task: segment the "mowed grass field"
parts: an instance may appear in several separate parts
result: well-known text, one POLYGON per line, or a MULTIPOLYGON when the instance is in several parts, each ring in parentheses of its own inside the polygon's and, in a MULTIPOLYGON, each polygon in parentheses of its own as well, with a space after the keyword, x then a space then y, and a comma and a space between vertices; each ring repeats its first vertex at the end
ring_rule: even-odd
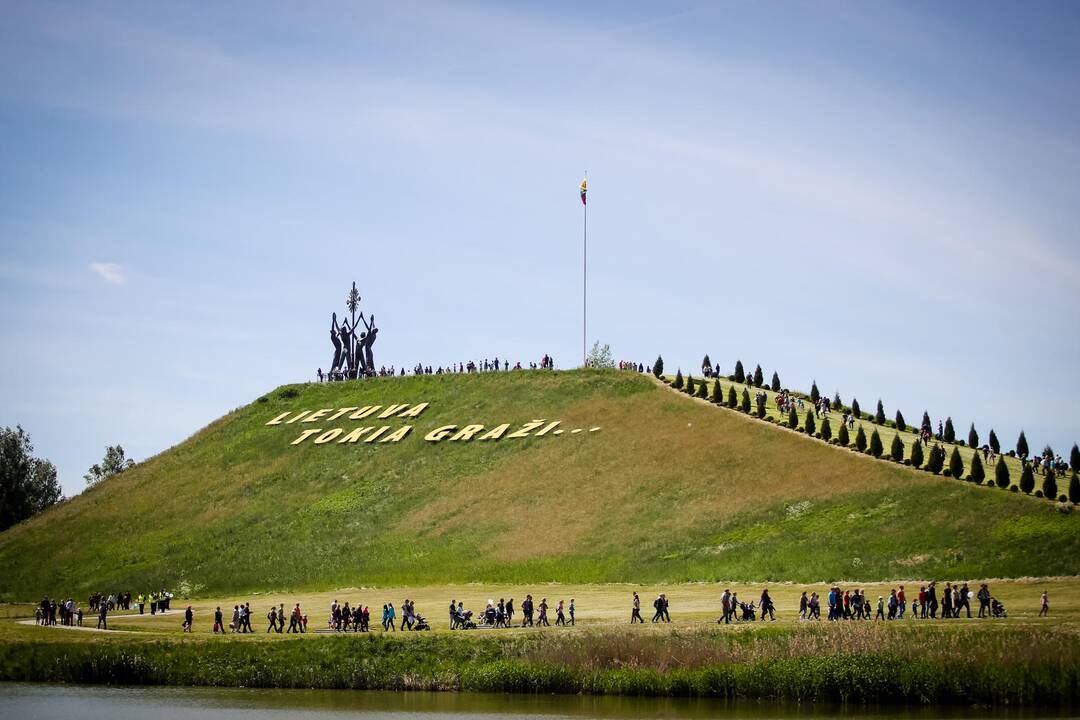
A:
POLYGON ((281 388, 213 423, 181 444, 0 535, 0 597, 9 601, 168 587, 203 599, 261 592, 277 598, 341 587, 525 586, 530 584, 673 583, 734 581, 814 583, 904 578, 1072 576, 1080 573, 1080 513, 1062 513, 1049 502, 946 478, 866 457, 733 412, 689 399, 641 375, 611 371, 570 371, 415 377, 281 388), (291 444, 301 428, 352 428, 385 422, 342 418, 332 423, 265 425, 285 412, 423 402, 431 405, 414 421, 384 421, 395 428, 411 422, 414 432, 397 444, 291 444), (423 435, 442 425, 521 423, 560 420, 565 433, 518 439, 424 442, 423 435))

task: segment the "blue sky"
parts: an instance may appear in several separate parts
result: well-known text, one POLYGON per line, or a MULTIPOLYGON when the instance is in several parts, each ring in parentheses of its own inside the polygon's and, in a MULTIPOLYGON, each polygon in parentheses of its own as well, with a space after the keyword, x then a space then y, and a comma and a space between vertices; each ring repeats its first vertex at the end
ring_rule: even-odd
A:
POLYGON ((1076 3, 371 3, 58 3, 0 1, 0 425, 23 424, 42 454, 57 463, 68 495, 83 489, 82 473, 114 442, 140 460, 171 446, 211 420, 282 383, 305 379, 330 362, 329 319, 354 279, 380 326, 376 362, 444 364, 492 355, 528 362, 549 351, 563 367, 580 362, 582 171, 590 171, 590 338, 611 343, 617 357, 650 362, 661 352, 670 369, 696 367, 706 351, 729 372, 737 357, 796 387, 818 386, 916 420, 924 409, 1012 444, 1022 426, 1032 444, 1066 450, 1077 438, 1080 289, 1076 212, 1080 204, 1080 16, 1076 3))

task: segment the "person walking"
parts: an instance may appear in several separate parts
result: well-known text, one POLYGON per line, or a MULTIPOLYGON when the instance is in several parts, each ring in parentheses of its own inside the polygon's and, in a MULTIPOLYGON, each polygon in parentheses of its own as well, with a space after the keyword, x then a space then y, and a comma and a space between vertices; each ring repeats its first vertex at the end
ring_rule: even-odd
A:
POLYGON ((550 625, 547 619, 547 612, 548 606, 546 598, 543 598, 538 606, 538 611, 537 627, 544 626, 550 626, 550 625))
POLYGON ((510 598, 507 602, 505 606, 505 623, 507 627, 511 627, 513 616, 515 611, 514 606, 514 599, 510 598))
POLYGON ((991 617, 990 608, 990 595, 987 584, 983 583, 980 587, 980 589, 977 594, 977 598, 979 601, 979 605, 978 618, 991 617))
POLYGON ((636 622, 644 623, 640 613, 640 599, 637 592, 633 592, 632 611, 630 623, 633 624, 636 622))
POLYGON ((575 626, 575 603, 574 598, 571 598, 567 609, 569 617, 569 625, 575 626))
POLYGON ((452 599, 450 602, 448 611, 449 617, 449 629, 452 630, 456 629, 457 621, 456 600, 452 599))
POLYGON ((301 618, 301 611, 299 603, 296 603, 290 615, 290 622, 287 634, 298 632, 302 632, 303 630, 300 624, 301 618))
MULTIPOLYGON (((107 605, 102 602, 99 606, 97 629, 102 630, 107 630, 107 605)), ((1045 607, 1045 592, 1044 594, 1044 609, 1045 607)))
POLYGON ((774 607, 766 586, 761 593, 759 604, 761 613, 761 621, 765 620, 766 613, 768 613, 770 617, 770 621, 775 621, 774 607))
POLYGON ((189 633, 193 632, 193 615, 192 606, 188 605, 185 611, 185 619, 183 625, 183 631, 189 633))
POLYGON ((220 631, 224 636, 223 615, 220 606, 217 606, 215 611, 214 620, 213 632, 216 636, 220 631))
POLYGON ((277 626, 277 609, 272 606, 271 609, 267 615, 268 623, 267 632, 268 634, 275 630, 277 626))
POLYGON ((566 624, 566 620, 564 610, 564 605, 563 600, 560 599, 557 605, 556 612, 556 626, 562 625, 565 626, 566 624))
POLYGON ((877 611, 875 619, 885 620, 884 607, 884 597, 879 595, 877 606, 877 611))
POLYGON ((1048 594, 1046 590, 1043 590, 1041 597, 1041 608, 1039 613, 1039 617, 1048 616, 1048 594))

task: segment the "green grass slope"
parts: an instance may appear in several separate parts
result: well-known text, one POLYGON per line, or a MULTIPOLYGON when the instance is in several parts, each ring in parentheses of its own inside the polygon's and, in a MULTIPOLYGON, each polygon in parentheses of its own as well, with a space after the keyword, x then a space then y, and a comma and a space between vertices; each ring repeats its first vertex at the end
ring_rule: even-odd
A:
POLYGON ((190 586, 196 594, 374 585, 465 582, 793 580, 1072 575, 1080 573, 1080 514, 1064 514, 1046 501, 939 477, 857 454, 671 391, 644 376, 613 371, 570 371, 395 378, 283 388, 222 418, 183 443, 0 535, 0 599, 15 599, 113 589, 190 586), (424 434, 441 425, 525 423, 536 419, 561 420, 564 433, 518 439, 425 442, 424 434), (348 420, 267 426, 281 412, 421 402, 431 405, 414 420, 348 420), (303 429, 372 426, 413 424, 414 431, 399 443, 289 444, 303 429))

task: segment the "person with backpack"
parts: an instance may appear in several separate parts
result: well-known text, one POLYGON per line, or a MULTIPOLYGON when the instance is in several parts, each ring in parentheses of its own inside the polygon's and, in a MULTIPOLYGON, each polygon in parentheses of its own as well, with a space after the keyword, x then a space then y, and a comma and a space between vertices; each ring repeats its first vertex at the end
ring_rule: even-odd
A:
POLYGON ((268 626, 266 631, 268 634, 275 630, 277 626, 277 612, 276 608, 272 606, 267 616, 268 622, 268 626))

